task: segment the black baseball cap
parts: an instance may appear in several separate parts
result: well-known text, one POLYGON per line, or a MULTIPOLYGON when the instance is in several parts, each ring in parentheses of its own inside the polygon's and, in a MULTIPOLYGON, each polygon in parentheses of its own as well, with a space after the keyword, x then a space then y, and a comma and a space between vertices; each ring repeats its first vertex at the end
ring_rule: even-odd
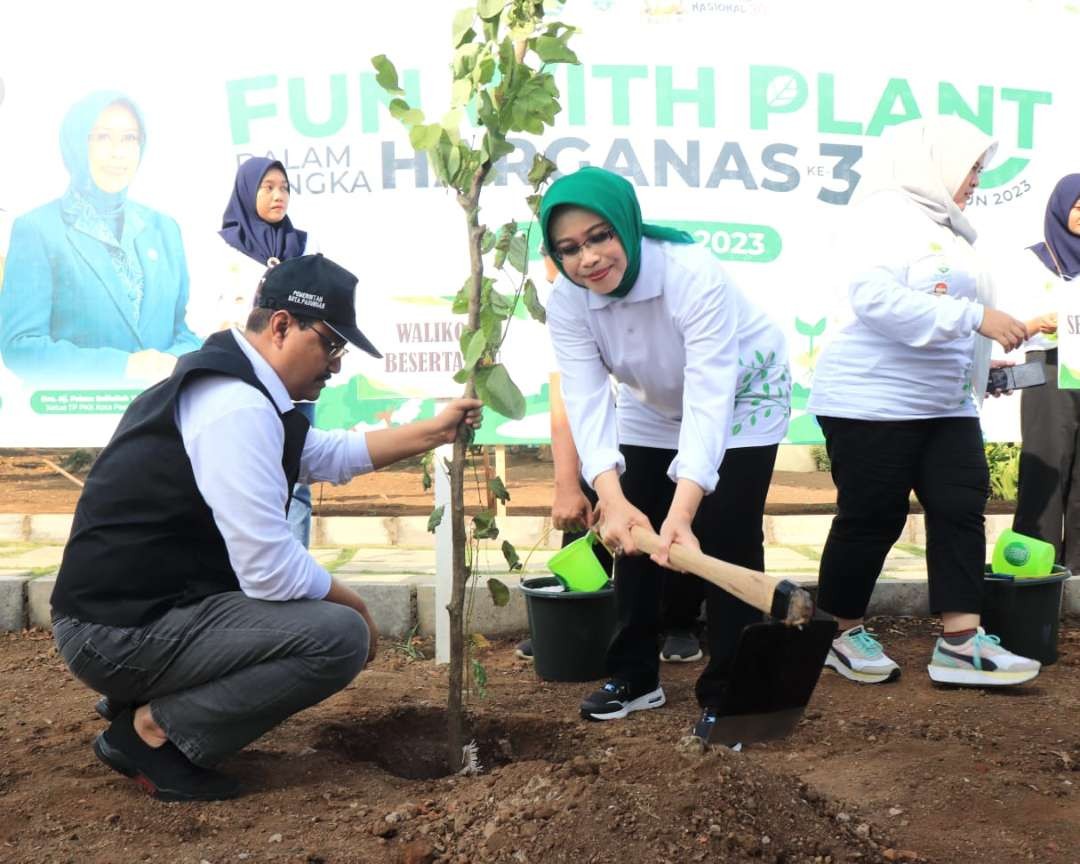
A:
POLYGON ((254 303, 256 307, 287 311, 297 316, 322 320, 354 345, 374 357, 381 358, 381 354, 356 325, 355 290, 358 280, 353 274, 321 254, 315 254, 289 259, 275 265, 265 272, 259 284, 254 303))

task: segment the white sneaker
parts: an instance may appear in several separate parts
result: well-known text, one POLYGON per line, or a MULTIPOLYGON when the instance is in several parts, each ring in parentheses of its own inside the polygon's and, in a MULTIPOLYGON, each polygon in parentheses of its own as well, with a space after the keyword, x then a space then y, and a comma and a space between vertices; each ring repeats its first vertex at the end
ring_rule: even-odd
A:
POLYGON ((937 639, 931 661, 927 667, 931 680, 940 683, 975 686, 1006 686, 1024 683, 1036 677, 1041 669, 1041 662, 1013 654, 1001 646, 998 636, 987 635, 982 627, 978 627, 977 632, 961 645, 950 645, 942 636, 937 639))
POLYGON ((833 641, 825 661, 825 666, 832 669, 852 681, 871 684, 891 682, 897 680, 901 673, 900 667, 885 654, 880 643, 866 631, 862 625, 858 625, 845 631, 833 641))

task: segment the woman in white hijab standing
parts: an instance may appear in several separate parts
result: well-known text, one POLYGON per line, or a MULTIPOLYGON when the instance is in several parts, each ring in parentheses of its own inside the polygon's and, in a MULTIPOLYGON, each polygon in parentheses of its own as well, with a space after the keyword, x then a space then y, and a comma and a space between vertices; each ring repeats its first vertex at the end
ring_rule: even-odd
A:
POLYGON ((995 687, 1024 683, 1039 674, 1040 663, 1011 653, 980 626, 985 556, 984 509, 990 485, 978 409, 987 385, 992 340, 1011 352, 1026 338, 1025 324, 994 308, 990 277, 972 246, 976 235, 963 210, 997 144, 972 125, 954 116, 907 122, 890 131, 875 178, 872 162, 867 192, 855 206, 843 242, 852 317, 823 352, 815 371, 809 407, 823 429, 837 493, 837 509, 820 563, 818 605, 838 618, 840 630, 825 663, 846 678, 865 684, 898 679, 901 670, 863 626, 863 617, 886 556, 905 526, 912 490, 925 510, 930 610, 943 618, 943 634, 937 640, 927 669, 933 682, 995 687))

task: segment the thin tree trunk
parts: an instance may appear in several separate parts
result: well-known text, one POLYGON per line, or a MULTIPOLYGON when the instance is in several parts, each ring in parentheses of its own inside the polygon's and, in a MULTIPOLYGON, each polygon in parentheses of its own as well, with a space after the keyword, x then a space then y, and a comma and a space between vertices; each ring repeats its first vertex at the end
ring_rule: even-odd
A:
MULTIPOLYGON (((468 444, 462 428, 454 444, 450 478, 452 533, 452 583, 451 598, 448 608, 450 631, 450 667, 449 671, 447 759, 450 770, 455 773, 462 766, 462 748, 464 744, 464 680, 466 653, 464 626, 465 594, 469 576, 466 564, 467 534, 465 524, 464 491, 464 475, 468 444)), ((478 221, 478 201, 483 182, 491 166, 486 161, 475 173, 469 194, 457 197, 465 215, 469 241, 471 272, 471 285, 469 293, 468 328, 474 330, 479 326, 480 293, 483 277, 482 241, 484 232, 478 221)), ((474 397, 476 392, 471 376, 465 387, 465 397, 474 397)))

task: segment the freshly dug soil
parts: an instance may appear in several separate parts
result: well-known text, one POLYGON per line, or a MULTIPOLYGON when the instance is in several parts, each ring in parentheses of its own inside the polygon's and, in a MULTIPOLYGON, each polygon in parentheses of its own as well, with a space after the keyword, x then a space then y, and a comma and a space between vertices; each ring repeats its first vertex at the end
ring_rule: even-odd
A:
POLYGON ((828 673, 822 679, 800 727, 790 739, 736 752, 679 745, 697 714, 691 690, 700 664, 663 666, 667 706, 602 725, 577 719, 577 702, 592 685, 542 682, 506 641, 478 650, 488 677, 485 699, 472 699, 472 730, 483 771, 477 777, 443 776, 445 668, 415 657, 431 648, 420 641, 383 645, 378 659, 345 691, 294 717, 221 767, 241 777, 251 793, 233 802, 161 805, 97 762, 88 745, 104 725, 92 711, 94 696, 69 676, 47 634, 32 631, 0 638, 4 699, 0 706, 0 861, 40 864, 98 862, 443 862, 609 862, 613 864, 710 861, 803 864, 833 862, 1074 862, 1080 859, 1080 734, 1076 720, 1080 703, 1080 632, 1069 626, 1062 631, 1062 658, 1028 686, 1005 692, 935 688, 924 674, 935 626, 927 621, 877 619, 876 631, 905 674, 896 684, 862 688, 828 673))

